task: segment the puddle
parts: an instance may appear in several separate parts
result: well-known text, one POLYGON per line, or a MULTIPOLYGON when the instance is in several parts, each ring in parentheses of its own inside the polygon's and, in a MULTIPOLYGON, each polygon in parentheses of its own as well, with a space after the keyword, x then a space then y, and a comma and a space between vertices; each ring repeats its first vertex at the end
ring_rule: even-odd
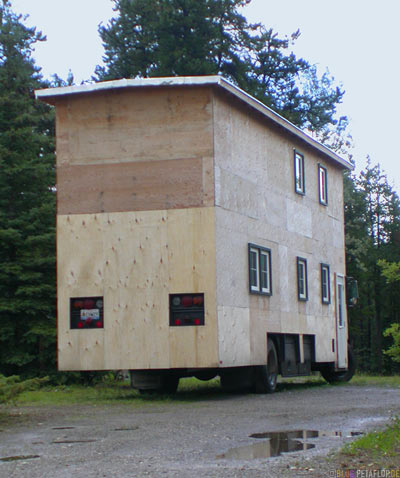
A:
POLYGON ((251 459, 277 457, 283 453, 298 451, 304 451, 315 447, 315 444, 302 443, 299 441, 286 439, 278 440, 269 439, 260 443, 231 449, 224 453, 216 457, 222 459, 249 460, 251 459))
POLYGON ((283 440, 287 439, 291 440, 300 439, 304 440, 313 438, 326 437, 351 437, 358 436, 363 434, 362 432, 354 431, 328 431, 306 430, 293 430, 295 431, 273 432, 259 433, 255 433, 250 435, 251 438, 264 439, 274 439, 283 440))
POLYGON ((266 458, 277 457, 283 453, 304 451, 315 448, 315 444, 302 442, 305 440, 323 437, 348 437, 361 435, 361 432, 328 431, 306 430, 295 430, 293 431, 257 433, 250 435, 251 438, 262 439, 264 441, 249 445, 231 449, 224 453, 217 456, 218 459, 225 459, 248 460, 262 458, 266 458))
POLYGON ((41 457, 38 455, 21 455, 19 456, 13 456, 0 458, 0 461, 5 462, 11 462, 21 460, 25 460, 39 458, 41 457))
POLYGON ((255 433, 250 435, 251 438, 264 439, 269 439, 273 441, 282 441, 289 440, 302 439, 315 438, 319 436, 320 431, 310 430, 293 430, 295 431, 272 432, 259 433, 255 433))

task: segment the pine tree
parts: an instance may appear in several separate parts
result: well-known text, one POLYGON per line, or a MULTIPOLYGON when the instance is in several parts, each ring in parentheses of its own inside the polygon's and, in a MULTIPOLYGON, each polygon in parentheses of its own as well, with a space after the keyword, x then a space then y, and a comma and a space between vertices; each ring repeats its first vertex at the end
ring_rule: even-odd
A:
POLYGON ((299 31, 292 34, 290 38, 280 38, 272 29, 268 29, 261 24, 250 24, 238 9, 249 4, 251 0, 114 0, 116 15, 107 26, 101 25, 99 31, 105 51, 104 61, 105 65, 96 67, 94 79, 98 81, 125 78, 175 76, 209 75, 220 74, 234 83, 300 127, 307 129, 330 146, 338 149, 338 141, 328 141, 331 134, 342 136, 347 123, 345 117, 339 119, 335 118, 337 104, 341 102, 344 92, 334 85, 334 80, 327 71, 320 79, 313 65, 289 52, 289 47, 299 36, 299 31))
POLYGON ((0 6, 0 373, 7 375, 15 373, 25 375, 55 367, 55 289, 54 222, 55 212, 53 116, 49 107, 34 101, 34 89, 45 87, 39 70, 31 56, 35 42, 45 40, 41 33, 24 25, 24 18, 12 12, 10 1, 4 0, 0 6))
POLYGON ((367 166, 360 174, 358 178, 345 178, 346 265, 348 274, 358 279, 359 283, 360 299, 358 305, 350 311, 350 333, 360 368, 366 371, 377 373, 394 371, 395 366, 388 356, 383 355, 383 350, 390 345, 390 339, 384 337, 384 330, 392 324, 399 323, 400 307, 399 283, 387 282, 380 264, 400 260, 399 242, 400 236, 400 206, 398 196, 388 183, 387 178, 378 164, 373 166, 368 157, 367 166))

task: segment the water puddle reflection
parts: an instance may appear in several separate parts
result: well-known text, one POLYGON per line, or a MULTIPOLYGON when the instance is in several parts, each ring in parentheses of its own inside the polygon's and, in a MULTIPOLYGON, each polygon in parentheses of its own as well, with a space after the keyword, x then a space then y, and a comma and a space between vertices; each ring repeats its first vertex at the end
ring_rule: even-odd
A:
POLYGON ((217 456, 218 459, 250 460, 252 459, 276 457, 283 453, 304 451, 315 448, 315 444, 304 442, 308 440, 323 437, 349 437, 361 435, 361 432, 328 431, 306 430, 296 430, 292 431, 256 433, 250 435, 251 438, 262 439, 264 440, 250 445, 230 449, 226 452, 217 456))

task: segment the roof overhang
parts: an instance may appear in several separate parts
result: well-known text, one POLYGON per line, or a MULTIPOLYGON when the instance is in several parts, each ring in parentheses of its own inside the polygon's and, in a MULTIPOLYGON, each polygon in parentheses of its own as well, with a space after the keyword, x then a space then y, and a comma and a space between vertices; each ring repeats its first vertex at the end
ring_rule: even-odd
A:
POLYGON ((306 143, 310 146, 329 158, 342 167, 348 169, 353 169, 353 165, 348 161, 341 157, 268 107, 244 91, 222 77, 215 74, 215 76, 171 77, 144 78, 142 79, 124 79, 73 86, 44 89, 35 91, 36 98, 49 103, 53 104, 60 98, 67 96, 83 94, 128 88, 153 87, 199 86, 215 86, 221 88, 226 91, 266 117, 274 123, 306 143))

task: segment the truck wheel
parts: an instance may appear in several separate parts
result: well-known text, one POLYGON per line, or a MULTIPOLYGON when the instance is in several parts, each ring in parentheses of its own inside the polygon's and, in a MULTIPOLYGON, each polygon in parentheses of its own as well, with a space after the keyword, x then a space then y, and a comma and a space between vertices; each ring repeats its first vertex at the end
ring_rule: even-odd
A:
POLYGON ((333 383, 346 382, 350 381, 355 372, 356 366, 355 356, 349 344, 348 349, 348 369, 344 371, 335 371, 331 369, 325 369, 321 370, 321 374, 325 380, 329 383, 333 383))
POLYGON ((275 392, 277 385, 277 379, 279 368, 278 356, 274 342, 270 339, 268 339, 267 352, 267 364, 263 366, 259 366, 255 367, 254 374, 254 389, 256 393, 271 393, 275 392))

